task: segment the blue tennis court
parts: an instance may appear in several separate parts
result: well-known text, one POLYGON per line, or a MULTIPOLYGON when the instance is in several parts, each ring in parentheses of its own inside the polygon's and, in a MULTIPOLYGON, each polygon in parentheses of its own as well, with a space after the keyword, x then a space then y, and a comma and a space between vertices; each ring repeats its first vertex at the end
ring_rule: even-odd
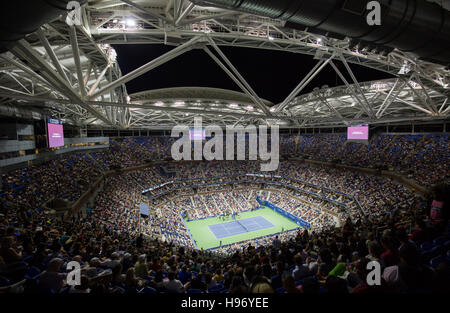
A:
POLYGON ((262 216, 253 217, 239 220, 238 220, 211 225, 208 226, 211 231, 217 239, 238 235, 243 233, 255 231, 267 228, 273 227, 274 225, 263 217, 262 216))

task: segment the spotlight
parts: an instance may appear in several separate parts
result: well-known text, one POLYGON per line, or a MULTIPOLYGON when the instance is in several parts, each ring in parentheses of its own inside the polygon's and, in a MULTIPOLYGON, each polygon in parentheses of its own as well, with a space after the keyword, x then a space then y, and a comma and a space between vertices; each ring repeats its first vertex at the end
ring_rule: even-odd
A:
POLYGON ((126 25, 129 27, 134 27, 136 26, 136 22, 135 20, 130 18, 131 19, 127 19, 126 21, 126 25))

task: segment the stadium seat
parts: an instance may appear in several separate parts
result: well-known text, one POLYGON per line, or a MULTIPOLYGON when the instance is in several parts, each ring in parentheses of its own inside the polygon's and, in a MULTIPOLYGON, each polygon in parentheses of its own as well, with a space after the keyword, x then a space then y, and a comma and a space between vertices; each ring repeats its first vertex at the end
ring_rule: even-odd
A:
POLYGON ((446 227, 445 233, 446 235, 450 235, 450 223, 448 223, 446 227))
POLYGON ((450 249, 450 240, 446 241, 443 245, 443 246, 446 252, 447 251, 450 249))
POLYGON ((0 276, 0 287, 2 287, 9 286, 10 284, 9 278, 8 280, 6 277, 0 276))
POLYGON ((434 245, 440 245, 444 244, 447 240, 447 238, 443 236, 441 236, 433 240, 434 245))
POLYGON ((426 252, 431 250, 434 246, 435 245, 431 242, 425 242, 420 245, 420 249, 422 252, 426 252))
POLYGON ((139 293, 146 294, 155 294, 157 293, 156 289, 149 287, 145 287, 139 291, 139 293))
POLYGON ((436 268, 439 264, 443 263, 447 263, 448 262, 447 257, 443 256, 438 256, 430 260, 430 265, 432 268, 436 268))
POLYGON ((276 293, 281 293, 279 294, 284 293, 287 291, 282 287, 276 289, 276 293))
POLYGON ((199 289, 191 289, 187 290, 187 293, 190 294, 196 294, 201 293, 203 292, 199 289))
POLYGON ((216 293, 220 292, 223 288, 223 286, 221 285, 217 285, 213 287, 208 289, 208 292, 211 293, 216 293))
POLYGON ((435 246, 429 251, 422 253, 421 256, 423 262, 427 263, 433 258, 439 255, 440 251, 439 252, 440 248, 435 246))
POLYGON ((9 291, 9 293, 14 293, 18 294, 20 293, 24 293, 25 288, 25 284, 27 280, 25 279, 23 280, 18 282, 10 286, 9 291))
POLYGON ((68 294, 70 292, 71 288, 71 286, 66 286, 60 290, 59 293, 60 294, 68 294))
POLYGON ((33 279, 38 276, 41 272, 40 269, 34 266, 30 266, 32 267, 29 267, 25 276, 25 278, 29 279, 33 279))

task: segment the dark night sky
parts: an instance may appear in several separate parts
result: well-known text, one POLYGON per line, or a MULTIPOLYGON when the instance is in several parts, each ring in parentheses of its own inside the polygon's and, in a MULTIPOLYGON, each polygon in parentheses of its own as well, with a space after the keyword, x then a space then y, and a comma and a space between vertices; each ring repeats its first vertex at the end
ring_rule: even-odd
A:
MULTIPOLYGON (((230 60, 259 96, 276 104, 282 101, 297 85, 300 81, 314 66, 318 62, 311 56, 285 52, 245 48, 221 47, 222 51, 230 60)), ((242 91, 214 61, 202 50, 192 50, 131 81, 126 84, 129 94, 146 90, 174 87, 211 87, 242 91)), ((113 47, 117 50, 119 64, 123 74, 127 73, 172 49, 174 47, 159 45, 117 45, 113 47)), ((329 64, 322 71, 302 92, 302 94, 310 92, 313 88, 325 85, 332 87, 344 84, 336 74, 329 64)), ((388 78, 392 77, 389 74, 373 70, 356 65, 350 65, 358 81, 367 81, 388 78)), ((341 62, 335 60, 334 62, 350 83, 352 81, 341 62)))

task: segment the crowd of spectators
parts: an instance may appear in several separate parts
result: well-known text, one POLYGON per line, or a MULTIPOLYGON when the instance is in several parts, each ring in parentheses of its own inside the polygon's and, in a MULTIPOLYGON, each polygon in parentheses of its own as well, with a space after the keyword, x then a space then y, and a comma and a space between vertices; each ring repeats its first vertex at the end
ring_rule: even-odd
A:
MULTIPOLYGON (((197 191, 191 187, 218 176, 218 181, 228 181, 230 176, 259 173, 259 163, 255 161, 190 162, 172 164, 154 164, 142 169, 104 177, 102 190, 84 213, 78 212, 63 219, 56 218, 43 209, 44 203, 53 197, 75 202, 88 186, 113 166, 130 167, 142 164, 145 159, 165 158, 170 151, 169 139, 134 139, 112 141, 111 149, 102 152, 69 154, 47 162, 2 174, 0 222, 0 292, 106 293, 207 292, 349 293, 374 292, 449 292, 450 230, 446 220, 438 222, 429 219, 430 204, 406 187, 389 178, 294 161, 283 161, 268 182, 294 186, 298 190, 252 181, 239 184, 237 189, 225 185, 209 186, 197 191), (181 217, 182 210, 187 210, 192 218, 202 218, 230 212, 245 211, 256 206, 256 195, 316 225, 312 230, 294 230, 233 244, 214 251, 196 250, 181 217), (381 264, 382 282, 380 286, 368 286, 366 263, 374 260, 381 264), (145 201, 142 189, 165 184, 150 193, 155 210, 145 219, 139 213, 139 204, 145 201), (74 260, 81 264, 81 286, 68 286, 66 264, 74 260), (336 226, 336 219, 348 218, 340 226, 336 226)), ((368 145, 346 143, 336 134, 282 139, 284 152, 309 154, 327 162, 340 156, 353 165, 369 166, 381 162, 415 177, 423 175, 422 183, 428 185, 448 178, 448 135, 406 136, 381 135, 373 137, 368 145), (341 145, 334 149, 326 145, 341 145)))
POLYGON ((427 218, 429 206, 417 200, 410 204, 406 204, 390 214, 385 214, 354 222, 349 219, 340 227, 318 231, 293 231, 235 244, 236 250, 215 252, 203 251, 134 233, 121 231, 126 224, 120 224, 118 229, 100 221, 95 212, 65 221, 50 219, 37 215, 11 222, 7 219, 1 219, 1 263, 2 283, 1 292, 11 292, 90 293, 94 294, 117 293, 196 293, 200 292, 219 293, 304 293, 308 294, 335 293, 348 293, 449 292, 449 281, 448 254, 450 230, 446 222, 435 224, 427 218), (67 272, 66 263, 77 260, 81 265, 81 285, 71 286, 66 283, 67 272), (377 261, 381 267, 381 285, 369 285, 366 278, 368 274, 367 265, 371 261, 377 261))
POLYGON ((338 159, 344 164, 362 167, 369 167, 384 166, 399 173, 406 175, 423 185, 428 186, 441 181, 449 179, 450 139, 448 134, 375 134, 365 143, 354 143, 346 140, 346 134, 303 134, 298 136, 294 135, 280 137, 281 146, 279 150, 289 155, 304 155, 317 160, 331 162, 338 159))

